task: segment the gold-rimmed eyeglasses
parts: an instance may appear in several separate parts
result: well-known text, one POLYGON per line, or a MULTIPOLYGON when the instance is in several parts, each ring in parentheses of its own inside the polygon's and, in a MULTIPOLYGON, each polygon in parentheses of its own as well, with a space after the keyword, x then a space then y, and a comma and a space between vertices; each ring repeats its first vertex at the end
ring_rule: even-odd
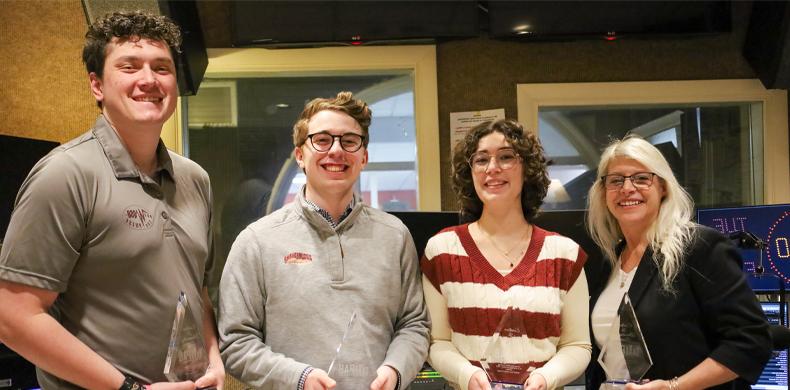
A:
POLYGON ((638 189, 646 189, 650 187, 656 174, 651 172, 638 172, 628 176, 616 174, 612 174, 601 176, 601 180, 607 190, 616 190, 622 188, 624 185, 626 180, 630 180, 633 186, 638 189))
POLYGON ((496 165, 502 170, 507 170, 512 168, 520 161, 520 157, 513 149, 504 149, 497 152, 493 157, 488 152, 476 152, 470 157, 468 162, 473 172, 480 173, 485 172, 492 160, 496 161, 496 165))

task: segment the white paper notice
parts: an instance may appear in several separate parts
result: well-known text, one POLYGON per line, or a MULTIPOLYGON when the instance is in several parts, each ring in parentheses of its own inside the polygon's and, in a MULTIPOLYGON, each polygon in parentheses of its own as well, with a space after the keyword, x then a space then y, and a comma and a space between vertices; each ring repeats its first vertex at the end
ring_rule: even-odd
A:
POLYGON ((469 130, 479 124, 488 121, 494 121, 502 119, 505 119, 505 111, 503 107, 499 109, 495 109, 480 111, 460 112, 450 113, 450 126, 451 132, 450 137, 451 148, 454 148, 457 142, 463 139, 469 130))

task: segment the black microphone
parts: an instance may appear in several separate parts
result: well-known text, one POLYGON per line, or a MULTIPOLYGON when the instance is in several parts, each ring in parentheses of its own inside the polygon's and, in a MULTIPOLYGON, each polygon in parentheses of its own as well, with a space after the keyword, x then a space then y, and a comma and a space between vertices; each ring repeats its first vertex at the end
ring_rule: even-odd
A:
POLYGON ((764 249, 766 246, 765 242, 754 234, 750 232, 746 231, 737 231, 730 234, 729 237, 732 240, 736 240, 736 246, 743 249, 764 249))
POLYGON ((729 239, 735 241, 735 245, 739 248, 744 249, 757 249, 759 252, 759 262, 755 266, 755 270, 754 274, 761 275, 765 272, 762 259, 762 250, 767 247, 765 242, 754 234, 747 231, 737 231, 729 234, 729 239))

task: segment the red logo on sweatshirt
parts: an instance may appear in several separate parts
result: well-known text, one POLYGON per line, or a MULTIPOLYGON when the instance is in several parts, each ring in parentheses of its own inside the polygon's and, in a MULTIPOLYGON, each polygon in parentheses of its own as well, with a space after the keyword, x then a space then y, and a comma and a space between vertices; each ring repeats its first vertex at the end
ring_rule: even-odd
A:
POLYGON ((312 257, 310 254, 301 252, 294 252, 289 254, 284 257, 284 263, 289 264, 298 264, 312 262, 312 257))

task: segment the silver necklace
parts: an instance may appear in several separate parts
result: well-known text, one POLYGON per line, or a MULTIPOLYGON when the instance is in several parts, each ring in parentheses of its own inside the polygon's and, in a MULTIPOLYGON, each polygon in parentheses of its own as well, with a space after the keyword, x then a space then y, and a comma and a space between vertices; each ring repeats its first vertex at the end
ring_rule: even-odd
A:
POLYGON ((625 266, 624 262, 626 250, 626 248, 625 247, 620 256, 620 265, 618 268, 619 272, 621 272, 620 277, 620 283, 619 287, 622 288, 624 287, 626 282, 628 279, 630 273, 635 271, 636 267, 632 268, 630 272, 624 271, 623 267, 625 266))
POLYGON ((627 281, 629 274, 622 270, 619 271, 621 272, 620 279, 620 283, 619 287, 622 288, 624 287, 626 281, 627 281))

